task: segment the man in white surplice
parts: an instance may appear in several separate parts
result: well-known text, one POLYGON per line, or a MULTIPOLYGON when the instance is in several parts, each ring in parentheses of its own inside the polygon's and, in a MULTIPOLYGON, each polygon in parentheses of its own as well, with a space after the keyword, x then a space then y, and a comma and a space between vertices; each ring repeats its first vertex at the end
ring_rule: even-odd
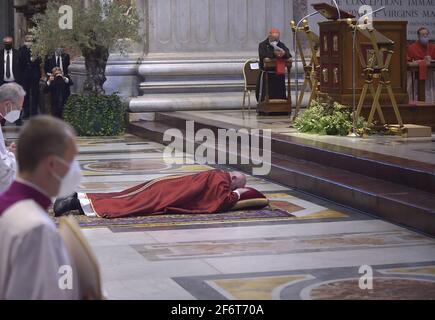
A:
MULTIPOLYGON (((4 119, 11 123, 13 123, 19 118, 24 101, 25 93, 21 86, 15 83, 10 83, 0 86, 0 119, 4 119)), ((6 147, 4 138, 1 128, 0 130, 0 193, 6 190, 12 183, 15 178, 17 169, 15 156, 16 148, 15 144, 11 144, 9 147, 6 147)))
POLYGON ((79 168, 76 160, 77 149, 73 129, 62 121, 49 116, 40 116, 31 119, 23 129, 20 135, 17 148, 17 158, 19 170, 18 177, 7 191, 0 195, 0 299, 79 299, 78 277, 64 243, 57 230, 56 226, 47 214, 47 210, 51 205, 53 197, 69 193, 71 188, 77 188, 81 177, 79 168), (65 277, 68 269, 73 271, 70 277, 65 277))

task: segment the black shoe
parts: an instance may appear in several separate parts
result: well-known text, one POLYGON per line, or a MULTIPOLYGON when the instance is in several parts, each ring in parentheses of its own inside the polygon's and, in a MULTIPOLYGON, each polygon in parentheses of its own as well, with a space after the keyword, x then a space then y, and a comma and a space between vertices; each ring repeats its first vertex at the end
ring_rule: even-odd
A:
POLYGON ((61 216, 68 215, 69 212, 75 210, 80 210, 81 208, 80 203, 76 196, 78 195, 76 194, 72 195, 72 196, 64 198, 57 198, 53 206, 53 210, 55 214, 55 217, 59 217, 61 216))
POLYGON ((20 119, 16 121, 15 124, 17 126, 22 126, 23 123, 21 119, 20 119))

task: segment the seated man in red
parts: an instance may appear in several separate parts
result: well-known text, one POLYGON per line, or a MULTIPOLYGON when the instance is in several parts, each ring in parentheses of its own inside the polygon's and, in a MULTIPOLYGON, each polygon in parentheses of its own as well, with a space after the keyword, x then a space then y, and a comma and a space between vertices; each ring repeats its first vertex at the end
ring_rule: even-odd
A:
POLYGON ((250 191, 245 188, 246 182, 246 176, 238 172, 228 172, 220 170, 211 170, 195 174, 176 176, 171 176, 155 179, 123 191, 114 193, 99 193, 75 194, 68 198, 58 199, 54 205, 55 216, 60 216, 72 210, 79 210, 82 214, 93 215, 108 219, 156 214, 208 214, 229 211, 238 201, 243 193, 250 191))

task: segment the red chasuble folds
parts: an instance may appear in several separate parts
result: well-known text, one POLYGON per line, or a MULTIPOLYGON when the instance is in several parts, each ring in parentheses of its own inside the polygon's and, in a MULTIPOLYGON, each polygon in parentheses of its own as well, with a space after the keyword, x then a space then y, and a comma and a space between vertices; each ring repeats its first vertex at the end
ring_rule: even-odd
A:
POLYGON ((231 178, 229 173, 221 170, 211 170, 196 174, 179 176, 171 176, 153 180, 123 191, 115 193, 90 193, 86 194, 96 214, 101 217, 110 219, 126 217, 159 214, 206 214, 222 212, 230 210, 238 200, 238 196, 231 190, 231 178))
POLYGON ((435 57, 435 45, 430 43, 426 46, 424 46, 419 42, 415 42, 408 47, 407 54, 407 59, 409 62, 413 61, 417 61, 419 66, 419 80, 427 80, 427 75, 428 69, 426 61, 424 60, 426 56, 430 56, 434 61, 435 57))

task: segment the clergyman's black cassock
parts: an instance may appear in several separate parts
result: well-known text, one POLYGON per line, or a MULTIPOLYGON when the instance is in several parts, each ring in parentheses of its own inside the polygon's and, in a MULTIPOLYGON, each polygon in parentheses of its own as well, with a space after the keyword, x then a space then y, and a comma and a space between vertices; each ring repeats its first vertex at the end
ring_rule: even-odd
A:
MULTIPOLYGON (((277 75, 273 72, 269 72, 268 77, 269 81, 268 85, 269 89, 269 99, 280 99, 287 100, 287 93, 285 81, 285 75, 277 75)), ((260 66, 261 70, 264 71, 264 60, 266 58, 275 59, 274 51, 275 51, 274 47, 270 44, 269 39, 267 39, 259 44, 259 52, 260 66)), ((265 95, 266 83, 261 79, 265 79, 264 73, 265 72, 261 72, 259 78, 257 82, 257 86, 256 95, 257 101, 260 101, 259 97, 260 93, 260 86, 262 82, 262 96, 261 101, 265 100, 265 95)), ((279 41, 277 45, 279 47, 285 51, 284 59, 288 59, 292 57, 289 50, 283 42, 279 41)))

